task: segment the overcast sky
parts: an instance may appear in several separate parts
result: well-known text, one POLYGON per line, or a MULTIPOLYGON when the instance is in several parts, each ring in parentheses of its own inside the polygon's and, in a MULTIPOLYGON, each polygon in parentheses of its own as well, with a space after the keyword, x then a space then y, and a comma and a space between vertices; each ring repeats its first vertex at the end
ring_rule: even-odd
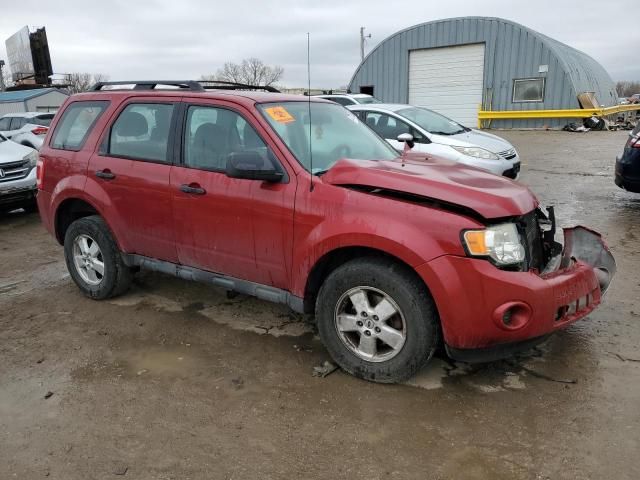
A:
POLYGON ((258 57, 267 63, 282 65, 285 71, 282 83, 288 86, 306 86, 306 32, 311 32, 312 84, 316 87, 338 87, 347 84, 359 62, 359 28, 363 25, 372 36, 367 45, 367 51, 388 36, 401 29, 427 21, 460 16, 496 16, 515 21, 586 52, 604 65, 614 80, 640 80, 638 0, 618 0, 548 1, 526 2, 510 0, 430 0, 235 0, 231 1, 209 0, 121 0, 48 2, 41 0, 23 0, 11 2, 7 1, 0 9, 0 58, 6 59, 4 40, 23 26, 46 26, 53 66, 55 73, 86 72, 109 74, 111 80, 128 79, 178 79, 199 78, 202 74, 213 73, 227 61, 239 61, 247 57, 258 57))

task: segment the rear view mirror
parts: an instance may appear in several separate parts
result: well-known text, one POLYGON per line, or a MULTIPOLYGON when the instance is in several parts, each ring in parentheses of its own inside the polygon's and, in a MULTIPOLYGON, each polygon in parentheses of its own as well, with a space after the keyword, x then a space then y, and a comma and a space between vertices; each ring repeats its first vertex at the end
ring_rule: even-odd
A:
POLYGON ((284 179, 284 174, 276 169, 270 159, 261 155, 257 151, 232 152, 227 158, 226 171, 226 175, 231 178, 254 180, 276 183, 280 182, 284 179))
POLYGON ((397 141, 400 142, 406 143, 409 149, 413 148, 415 143, 414 140, 413 136, 409 133, 402 133, 397 136, 397 141))

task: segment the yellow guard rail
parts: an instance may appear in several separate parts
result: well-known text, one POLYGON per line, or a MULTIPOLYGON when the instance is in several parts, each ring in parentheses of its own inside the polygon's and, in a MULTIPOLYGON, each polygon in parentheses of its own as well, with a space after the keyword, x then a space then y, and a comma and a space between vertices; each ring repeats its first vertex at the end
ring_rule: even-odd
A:
POLYGON ((478 127, 482 129, 482 122, 486 120, 522 119, 559 118, 587 118, 595 115, 601 117, 623 112, 640 110, 640 104, 630 104, 628 105, 621 105, 592 109, 574 109, 552 110, 526 110, 490 111, 479 109, 478 116, 478 127))

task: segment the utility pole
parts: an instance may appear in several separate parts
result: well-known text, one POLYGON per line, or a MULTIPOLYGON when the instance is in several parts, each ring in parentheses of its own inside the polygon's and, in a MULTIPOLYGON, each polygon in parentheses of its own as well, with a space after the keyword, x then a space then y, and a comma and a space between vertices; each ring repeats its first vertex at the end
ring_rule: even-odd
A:
POLYGON ((3 68, 5 65, 5 61, 1 59, 0 60, 0 92, 4 92, 6 88, 4 80, 3 68))
POLYGON ((371 38, 371 34, 365 35, 364 33, 365 27, 361 27, 360 30, 360 45, 361 61, 364 61, 365 51, 365 38, 371 38))

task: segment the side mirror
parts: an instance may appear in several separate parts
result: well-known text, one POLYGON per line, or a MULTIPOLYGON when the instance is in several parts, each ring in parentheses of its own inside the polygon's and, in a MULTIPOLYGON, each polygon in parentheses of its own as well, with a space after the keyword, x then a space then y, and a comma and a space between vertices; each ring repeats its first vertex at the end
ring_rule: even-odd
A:
POLYGON ((409 133, 402 133, 397 136, 397 141, 405 143, 407 145, 409 149, 413 148, 415 144, 413 136, 409 133))
POLYGON ((226 170, 225 172, 228 177, 233 178, 263 181, 267 182, 276 183, 280 182, 284 179, 284 174, 276 169, 270 159, 266 158, 255 151, 247 151, 243 152, 234 152, 230 154, 227 159, 226 170))

